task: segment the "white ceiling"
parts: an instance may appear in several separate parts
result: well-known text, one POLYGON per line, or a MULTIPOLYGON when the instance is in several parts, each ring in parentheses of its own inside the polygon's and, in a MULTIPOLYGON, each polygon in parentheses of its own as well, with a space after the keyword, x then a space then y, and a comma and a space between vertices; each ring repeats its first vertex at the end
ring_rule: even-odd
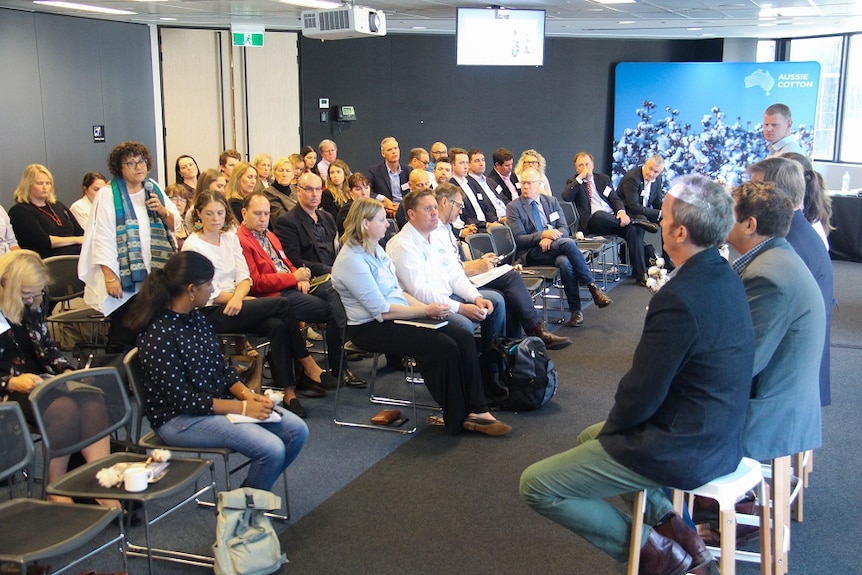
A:
MULTIPOLYGON (((546 9, 546 35, 553 37, 608 37, 699 38, 722 37, 753 38, 786 38, 862 31, 862 0, 778 0, 773 2, 746 0, 642 0, 635 3, 604 5, 595 0, 564 0, 556 2, 542 2, 535 0, 520 0, 503 6, 510 8, 546 9), (783 16, 790 9, 810 9, 813 16, 783 16), (761 10, 774 7, 780 14, 776 17, 763 17, 761 10)), ((301 8, 282 3, 277 0, 74 0, 80 3, 129 10, 138 14, 122 16, 104 16, 33 4, 30 0, 0 0, 0 7, 84 16, 139 23, 204 27, 228 27, 231 23, 264 25, 268 29, 299 30, 301 8)), ((456 7, 485 7, 479 2, 442 0, 357 0, 359 4, 385 12, 388 33, 454 34, 456 7)))

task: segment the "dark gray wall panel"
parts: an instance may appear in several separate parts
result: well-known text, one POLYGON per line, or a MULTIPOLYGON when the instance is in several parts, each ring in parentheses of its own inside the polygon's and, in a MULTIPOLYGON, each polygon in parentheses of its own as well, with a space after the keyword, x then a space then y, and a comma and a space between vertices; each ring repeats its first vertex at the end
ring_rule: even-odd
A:
POLYGON ((455 36, 391 35, 384 38, 322 42, 302 38, 300 49, 303 120, 303 142, 316 146, 321 139, 331 136, 339 145, 339 155, 355 170, 364 170, 373 163, 380 163, 379 142, 384 136, 393 135, 399 140, 404 158, 412 146, 428 147, 438 138, 451 145, 482 148, 490 164, 491 151, 504 145, 517 155, 526 148, 536 148, 548 160, 548 175, 555 192, 573 172, 572 155, 583 148, 594 153, 598 169, 609 170, 612 133, 614 64, 623 61, 721 61, 722 41, 547 39, 544 67, 534 68, 506 67, 456 67, 455 36), (350 104, 356 106, 358 121, 339 126, 319 123, 317 100, 327 96, 333 104, 350 104))
POLYGON ((30 163, 46 163, 46 155, 39 74, 39 62, 36 49, 35 18, 33 13, 0 9, 0 78, 4 78, 4 85, 0 92, 0 204, 7 207, 13 203, 12 194, 26 165, 30 163))

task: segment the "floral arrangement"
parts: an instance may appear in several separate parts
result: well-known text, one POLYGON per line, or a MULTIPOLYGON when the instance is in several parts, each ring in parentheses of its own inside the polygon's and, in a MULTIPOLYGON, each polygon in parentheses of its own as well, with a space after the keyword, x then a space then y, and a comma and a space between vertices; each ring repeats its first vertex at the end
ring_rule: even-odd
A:
POLYGON ((142 467, 147 468, 150 473, 151 481, 157 480, 163 474, 171 457, 171 451, 164 449, 157 449, 152 451, 149 458, 144 463, 128 462, 123 462, 115 464, 113 466, 99 470, 95 476, 100 486, 107 488, 118 487, 122 485, 124 481, 124 475, 126 470, 133 467, 142 467), (155 461, 156 465, 152 465, 155 461))
POLYGON ((656 293, 669 281, 668 272, 664 267, 665 263, 664 258, 660 257, 656 257, 654 263, 648 270, 646 282, 646 286, 652 294, 656 293))

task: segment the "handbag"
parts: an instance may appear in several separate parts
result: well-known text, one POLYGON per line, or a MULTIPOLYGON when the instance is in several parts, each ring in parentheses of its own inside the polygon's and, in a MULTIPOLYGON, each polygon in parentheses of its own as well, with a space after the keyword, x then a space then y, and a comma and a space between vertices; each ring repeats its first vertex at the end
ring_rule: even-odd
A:
POLYGON ((280 542, 269 518, 265 515, 266 511, 281 508, 281 498, 267 491, 246 487, 219 493, 217 505, 218 515, 216 527, 216 540, 213 545, 214 559, 214 571, 216 575, 267 575, 278 571, 287 560, 281 549, 280 542))
POLYGON ((257 394, 261 393, 264 358, 248 341, 245 337, 237 338, 243 340, 234 343, 234 354, 227 353, 227 357, 236 371, 241 382, 257 394))

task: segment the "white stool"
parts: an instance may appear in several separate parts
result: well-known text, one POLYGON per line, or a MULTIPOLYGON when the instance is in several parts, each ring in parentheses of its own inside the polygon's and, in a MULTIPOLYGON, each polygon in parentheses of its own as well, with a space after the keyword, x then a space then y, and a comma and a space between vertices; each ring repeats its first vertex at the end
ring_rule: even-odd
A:
MULTIPOLYGON (((722 575, 734 575, 737 555, 736 546, 736 522, 735 503, 750 490, 764 483, 760 463, 750 458, 743 458, 734 472, 717 478, 697 488, 688 491, 674 490, 674 507, 680 512, 684 493, 706 497, 716 500, 719 504, 720 536, 720 549, 708 548, 715 555, 720 555, 719 569, 722 575)), ((638 575, 644 515, 646 511, 646 489, 636 493, 633 509, 628 568, 628 575, 638 575)), ((767 532, 769 528, 768 507, 764 507, 765 512, 761 514, 761 532, 762 536, 761 551, 767 554, 769 549, 767 532), (762 543, 766 540, 766 548, 762 543)), ((769 567, 771 561, 761 561, 763 575, 767 575, 772 571, 769 567)))

